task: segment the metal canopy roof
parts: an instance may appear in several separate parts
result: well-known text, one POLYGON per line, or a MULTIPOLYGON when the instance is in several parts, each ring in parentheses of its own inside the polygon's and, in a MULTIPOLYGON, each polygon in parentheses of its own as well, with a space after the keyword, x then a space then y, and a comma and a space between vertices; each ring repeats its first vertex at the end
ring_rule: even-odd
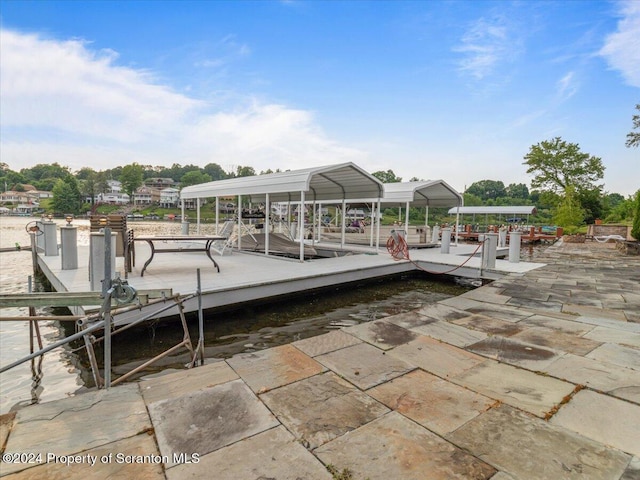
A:
POLYGON ((463 196, 441 179, 432 181, 402 182, 384 184, 384 196, 381 203, 404 203, 408 202, 415 206, 445 207, 454 205, 459 206, 463 204, 463 196))
POLYGON ((351 162, 341 164, 303 169, 277 173, 235 178, 211 182, 185 187, 181 192, 181 199, 206 198, 240 195, 249 197, 251 201, 262 201, 267 193, 271 202, 301 201, 301 192, 305 192, 305 200, 351 199, 372 198, 378 199, 383 196, 383 184, 377 179, 351 162))
POLYGON ((457 212, 461 214, 493 214, 516 215, 528 215, 537 213, 535 206, 469 206, 467 207, 453 208, 449 210, 450 215, 457 212))

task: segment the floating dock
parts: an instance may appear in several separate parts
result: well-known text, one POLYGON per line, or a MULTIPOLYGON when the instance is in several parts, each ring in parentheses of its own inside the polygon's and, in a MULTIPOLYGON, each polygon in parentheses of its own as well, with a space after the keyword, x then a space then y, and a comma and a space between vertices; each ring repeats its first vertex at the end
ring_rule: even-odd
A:
MULTIPOLYGON (((348 246, 343 250, 334 244, 315 243, 316 248, 334 249, 336 256, 305 261, 235 250, 229 255, 215 256, 220 268, 220 273, 204 254, 186 250, 176 254, 155 256, 142 277, 140 273, 146 260, 150 255, 150 250, 144 242, 136 245, 136 265, 125 275, 124 258, 116 257, 116 272, 138 291, 167 291, 186 296, 198 291, 197 268, 201 271, 201 300, 203 309, 228 308, 248 302, 258 302, 282 296, 414 271, 420 269, 434 274, 451 275, 473 279, 495 280, 512 273, 521 274, 539 268, 543 264, 523 262, 515 263, 498 259, 493 269, 482 269, 477 246, 462 244, 450 246, 450 253, 441 253, 440 248, 409 249, 411 260, 395 261, 385 248, 377 250, 364 246, 348 246)), ((90 290, 89 273, 89 247, 78 246, 78 269, 62 270, 61 257, 38 254, 38 264, 56 292, 85 292, 90 290)), ((76 316, 96 311, 99 306, 85 305, 70 308, 76 316)), ((140 314, 134 311, 115 315, 114 319, 120 323, 126 323, 140 314)), ((185 313, 198 311, 198 297, 184 302, 185 313)), ((171 309, 158 314, 164 317, 178 315, 178 309, 171 309)), ((499 249, 498 256, 506 255, 506 249, 499 249)), ((159 307, 145 307, 145 314, 150 314, 150 308, 159 307)))

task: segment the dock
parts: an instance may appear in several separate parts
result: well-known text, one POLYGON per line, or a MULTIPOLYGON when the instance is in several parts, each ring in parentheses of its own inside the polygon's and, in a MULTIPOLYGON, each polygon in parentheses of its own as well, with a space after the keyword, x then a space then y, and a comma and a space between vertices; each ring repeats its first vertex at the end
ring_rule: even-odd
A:
MULTIPOLYGON (((623 255, 611 244, 558 242, 546 249, 541 267, 522 272, 505 273, 500 279, 464 294, 408 312, 266 350, 242 354, 188 370, 172 372, 105 390, 96 390, 60 400, 31 406, 0 417, 0 444, 5 447, 0 476, 9 480, 32 478, 257 479, 454 479, 537 480, 583 478, 625 480, 640 478, 640 257, 623 255)), ((149 270, 149 278, 161 274, 160 264, 149 270)), ((221 272, 225 271, 225 258, 221 258, 221 272)))
MULTIPOLYGON (((519 274, 541 267, 541 263, 522 262, 516 263, 498 259, 494 269, 482 269, 477 246, 465 244, 451 245, 449 253, 441 253, 440 248, 410 249, 410 260, 395 261, 385 248, 377 249, 359 245, 347 245, 343 251, 339 245, 316 243, 316 247, 333 249, 337 256, 301 262, 297 259, 269 256, 259 253, 234 250, 232 254, 215 257, 220 271, 201 253, 184 251, 176 255, 157 255, 141 277, 141 270, 150 253, 149 247, 142 242, 136 245, 136 264, 130 273, 125 272, 123 257, 116 257, 116 270, 134 289, 142 291, 172 291, 175 295, 192 296, 198 289, 196 269, 201 269, 201 300, 203 309, 227 308, 250 302, 259 302, 295 294, 423 269, 434 274, 452 275, 474 279, 495 280, 512 273, 519 274)), ((56 292, 84 292, 90 290, 88 270, 89 247, 78 246, 78 269, 62 270, 60 256, 38 255, 38 264, 56 292)), ((89 314, 98 310, 98 305, 70 306, 73 315, 89 314)), ((130 322, 139 312, 114 313, 114 321, 124 324, 130 322)), ((195 297, 183 303, 186 313, 197 311, 199 299, 195 297)), ((177 308, 158 313, 159 317, 176 316, 178 312, 177 308)), ((158 306, 143 307, 147 315, 158 306)), ((499 256, 506 255, 507 249, 499 249, 499 256)))

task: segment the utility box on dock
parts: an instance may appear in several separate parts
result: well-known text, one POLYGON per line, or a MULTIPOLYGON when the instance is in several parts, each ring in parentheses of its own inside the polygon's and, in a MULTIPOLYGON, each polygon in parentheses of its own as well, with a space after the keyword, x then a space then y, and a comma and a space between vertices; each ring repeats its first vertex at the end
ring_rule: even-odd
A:
MULTIPOLYGON (((102 284, 105 274, 105 237, 104 232, 96 232, 90 234, 90 248, 89 271, 89 278, 91 287, 91 291, 102 291, 102 284)), ((111 253, 110 257, 111 265, 111 275, 113 279, 115 271, 116 241, 118 233, 111 232, 111 253)))
POLYGON ((77 236, 77 227, 67 225, 60 228, 61 242, 61 266, 62 270, 73 270, 78 268, 78 259, 77 236))

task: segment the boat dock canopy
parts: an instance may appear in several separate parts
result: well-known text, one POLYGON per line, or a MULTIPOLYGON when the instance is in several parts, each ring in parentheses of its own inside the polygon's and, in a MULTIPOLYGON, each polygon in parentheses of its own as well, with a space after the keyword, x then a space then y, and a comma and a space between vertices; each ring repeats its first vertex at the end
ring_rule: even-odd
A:
POLYGON ((463 215, 468 214, 509 215, 532 215, 537 213, 535 206, 465 206, 467 207, 451 208, 448 213, 450 214, 459 213, 463 215))
POLYGON ((384 184, 384 196, 381 203, 396 203, 403 204, 408 202, 415 206, 443 207, 455 205, 460 207, 463 203, 463 196, 441 179, 431 181, 422 181, 408 182, 388 183, 384 184))
POLYGON ((353 163, 344 163, 335 165, 309 168, 305 169, 221 180, 185 187, 181 192, 181 199, 209 198, 241 195, 253 202, 263 202, 267 193, 271 202, 279 202, 300 201, 303 193, 305 201, 318 201, 338 199, 382 198, 384 191, 383 184, 375 177, 371 175, 353 163))

